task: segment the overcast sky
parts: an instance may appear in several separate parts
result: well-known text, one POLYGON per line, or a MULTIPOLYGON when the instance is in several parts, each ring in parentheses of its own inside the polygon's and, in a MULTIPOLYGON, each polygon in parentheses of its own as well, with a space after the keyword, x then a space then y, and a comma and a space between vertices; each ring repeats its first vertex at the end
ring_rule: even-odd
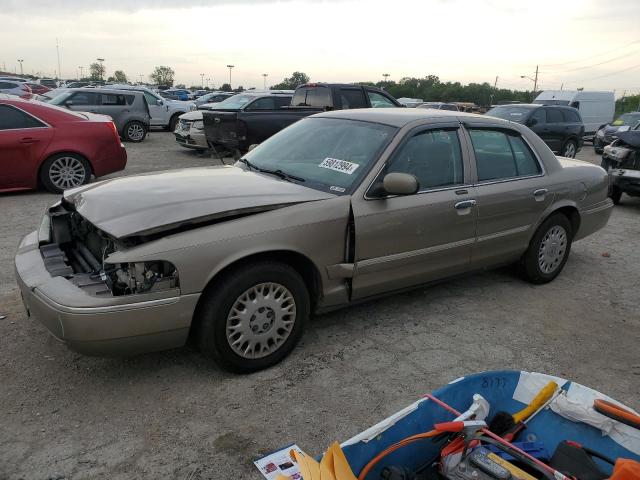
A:
POLYGON ((33 0, 25 1, 0 0, 0 68, 19 72, 18 58, 24 58, 24 72, 51 75, 57 70, 56 37, 59 41, 62 78, 76 78, 81 65, 86 69, 98 57, 104 58, 108 76, 120 68, 132 79, 146 78, 156 65, 168 65, 175 70, 177 83, 200 84, 202 72, 216 87, 229 80, 228 64, 234 64, 232 86, 262 87, 262 73, 268 73, 268 83, 276 83, 295 70, 306 72, 314 81, 345 81, 381 80, 384 72, 394 81, 406 76, 438 75, 443 81, 492 82, 499 76, 498 86, 530 90, 532 82, 519 76, 534 76, 536 63, 540 65, 539 83, 542 88, 616 89, 616 93, 640 93, 640 0, 535 0, 343 0, 311 1, 231 0, 214 1, 182 0, 64 0, 33 0))

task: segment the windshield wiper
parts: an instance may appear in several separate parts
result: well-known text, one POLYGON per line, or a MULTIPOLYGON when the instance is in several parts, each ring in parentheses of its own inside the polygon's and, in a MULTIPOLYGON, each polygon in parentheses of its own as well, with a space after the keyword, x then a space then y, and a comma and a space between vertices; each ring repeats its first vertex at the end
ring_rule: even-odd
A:
POLYGON ((250 170, 255 170, 262 173, 272 174, 277 176, 282 179, 288 181, 295 180, 301 182, 305 182, 305 179, 301 177, 286 173, 280 169, 274 170, 267 169, 259 167, 251 163, 248 159, 244 158, 240 158, 239 161, 246 164, 250 170))

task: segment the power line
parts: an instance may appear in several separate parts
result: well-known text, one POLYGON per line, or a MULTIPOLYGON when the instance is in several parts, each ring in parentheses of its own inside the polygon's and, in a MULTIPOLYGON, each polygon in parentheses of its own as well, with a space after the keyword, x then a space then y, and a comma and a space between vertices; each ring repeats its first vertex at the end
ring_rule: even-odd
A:
POLYGON ((607 77, 621 73, 640 67, 640 64, 638 64, 633 66, 613 72, 606 74, 598 76, 580 80, 571 80, 571 83, 582 83, 586 81, 589 81, 607 77))
POLYGON ((638 49, 633 51, 604 61, 594 64, 586 66, 579 67, 567 70, 561 71, 558 73, 566 73, 581 70, 587 69, 606 64, 638 53, 638 49))
POLYGON ((608 50, 592 56, 586 57, 580 59, 553 64, 545 64, 540 66, 546 67, 550 67, 563 66, 567 64, 578 63, 602 56, 613 52, 618 51, 633 45, 640 43, 640 40, 636 40, 631 42, 620 47, 608 50))

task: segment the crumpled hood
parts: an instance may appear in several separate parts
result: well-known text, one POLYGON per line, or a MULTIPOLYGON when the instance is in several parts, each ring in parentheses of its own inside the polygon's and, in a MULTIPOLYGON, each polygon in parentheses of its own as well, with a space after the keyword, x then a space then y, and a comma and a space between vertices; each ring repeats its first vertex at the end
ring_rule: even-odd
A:
POLYGON ((183 114, 179 116, 180 119, 188 121, 193 121, 202 120, 203 116, 202 111, 198 110, 194 110, 183 114))
POLYGON ((117 238, 151 234, 166 230, 178 228, 187 224, 202 223, 244 214, 257 213, 298 203, 332 198, 336 196, 263 174, 247 171, 237 167, 218 167, 191 168, 122 177, 95 183, 69 190, 64 193, 64 200, 73 205, 77 212, 99 229, 117 238))

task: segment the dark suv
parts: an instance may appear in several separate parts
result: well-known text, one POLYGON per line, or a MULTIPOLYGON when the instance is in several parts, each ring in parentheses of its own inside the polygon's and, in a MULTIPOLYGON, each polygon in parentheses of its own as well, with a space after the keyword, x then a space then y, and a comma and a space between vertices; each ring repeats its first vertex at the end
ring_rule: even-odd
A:
POLYGON ((550 148, 555 153, 567 157, 574 158, 576 154, 582 147, 585 128, 578 109, 566 106, 557 106, 530 104, 499 105, 488 111, 486 115, 513 121, 527 126, 537 134, 550 148))

